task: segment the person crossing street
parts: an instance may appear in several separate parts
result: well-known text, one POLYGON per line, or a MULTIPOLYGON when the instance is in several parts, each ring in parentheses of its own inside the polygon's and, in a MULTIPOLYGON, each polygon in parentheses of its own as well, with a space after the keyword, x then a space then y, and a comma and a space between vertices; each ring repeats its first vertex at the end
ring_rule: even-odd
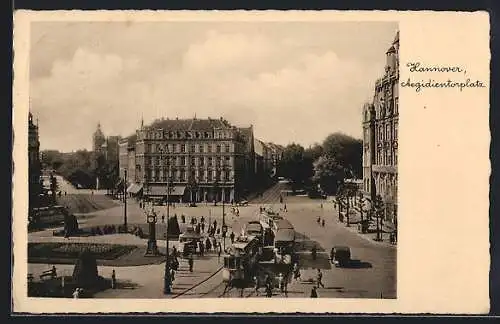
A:
POLYGON ((326 288, 325 287, 322 281, 322 273, 320 269, 318 267, 317 272, 317 286, 319 289, 320 285, 322 288, 326 288))

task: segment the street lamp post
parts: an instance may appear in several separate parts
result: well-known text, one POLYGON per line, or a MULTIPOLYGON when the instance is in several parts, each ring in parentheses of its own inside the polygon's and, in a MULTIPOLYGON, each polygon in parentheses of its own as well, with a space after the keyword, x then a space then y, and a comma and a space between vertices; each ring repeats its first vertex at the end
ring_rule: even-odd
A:
MULTIPOLYGON (((168 159, 167 162, 167 169, 168 167, 167 176, 167 211, 166 234, 166 260, 165 264, 164 285, 164 294, 171 294, 171 285, 170 264, 169 241, 169 230, 170 216, 169 212, 170 200, 170 181, 171 165, 168 159)), ((163 150, 160 152, 161 156, 160 159, 162 159, 163 150)))
POLYGON ((128 228, 127 219, 127 171, 125 168, 124 173, 124 226, 125 232, 128 232, 127 226, 128 228))

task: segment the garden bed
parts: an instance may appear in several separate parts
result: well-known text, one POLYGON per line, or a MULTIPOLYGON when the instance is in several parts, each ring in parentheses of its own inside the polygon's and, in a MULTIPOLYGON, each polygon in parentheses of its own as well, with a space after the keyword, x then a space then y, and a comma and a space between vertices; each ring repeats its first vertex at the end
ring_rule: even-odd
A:
POLYGON ((111 244, 69 243, 28 243, 28 263, 58 264, 74 264, 78 258, 81 251, 90 248, 90 253, 94 255, 99 266, 137 266, 155 264, 159 264, 165 261, 165 248, 159 248, 160 255, 156 256, 145 256, 146 246, 128 246, 111 244))
POLYGON ((132 246, 109 244, 81 243, 28 243, 28 258, 43 258, 66 259, 77 259, 81 252, 87 251, 97 259, 104 260, 113 260, 130 253, 138 247, 132 246))

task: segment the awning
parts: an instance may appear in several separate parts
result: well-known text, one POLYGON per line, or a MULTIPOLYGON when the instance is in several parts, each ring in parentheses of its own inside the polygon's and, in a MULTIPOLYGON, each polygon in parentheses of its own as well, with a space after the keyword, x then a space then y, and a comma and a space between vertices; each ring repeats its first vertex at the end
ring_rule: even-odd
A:
POLYGON ((131 184, 127 190, 127 192, 134 194, 136 194, 143 188, 142 184, 132 184, 132 186, 131 184))
MULTIPOLYGON (((165 186, 151 186, 148 192, 146 193, 152 196, 166 196, 167 194, 167 187, 165 186)), ((186 188, 185 186, 175 186, 170 188, 170 195, 173 196, 183 196, 186 188)))

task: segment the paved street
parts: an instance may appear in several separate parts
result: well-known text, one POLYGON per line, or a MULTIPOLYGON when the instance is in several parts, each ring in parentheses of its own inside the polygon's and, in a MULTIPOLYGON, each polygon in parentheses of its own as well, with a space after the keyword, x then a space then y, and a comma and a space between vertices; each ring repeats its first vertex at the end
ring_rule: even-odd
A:
MULTIPOLYGON (((318 288, 319 297, 357 298, 396 298, 396 248, 388 244, 376 242, 337 222, 337 213, 332 204, 322 200, 312 200, 306 197, 284 197, 288 212, 279 211, 281 206, 278 201, 280 186, 277 186, 258 199, 263 203, 239 207, 240 217, 233 215, 230 206, 225 206, 226 214, 226 222, 236 234, 240 233, 242 226, 250 220, 255 220, 260 206, 270 207, 279 212, 295 226, 302 273, 301 281, 290 283, 288 297, 308 297, 315 279, 317 268, 322 269, 325 288, 318 288), (354 266, 350 268, 333 268, 328 260, 330 249, 335 245, 348 245, 351 249, 354 266), (319 251, 317 261, 312 261, 310 254, 311 245, 316 245, 319 251), (318 216, 325 220, 325 228, 318 225, 316 221, 318 216)), ((223 296, 224 287, 220 272, 216 273, 222 267, 214 253, 196 261, 195 272, 189 273, 183 263, 174 283, 174 298, 192 298, 239 297, 240 292, 233 290, 223 296)), ((124 298, 163 298, 162 288, 163 282, 164 264, 132 267, 121 267, 117 269, 117 277, 123 282, 122 288, 103 292, 96 295, 97 298, 119 297, 124 298)), ((123 202, 115 207, 80 216, 79 223, 81 227, 100 226, 107 224, 121 224, 123 220, 123 202)), ((222 205, 200 204, 196 207, 176 206, 170 209, 171 215, 186 215, 188 223, 192 216, 199 218, 203 216, 212 222, 215 218, 222 225, 222 205)), ((124 234, 99 236, 84 238, 71 238, 72 242, 116 243, 134 245, 146 245, 147 240, 124 234)), ((145 224, 145 214, 136 201, 132 199, 128 201, 128 224, 145 224)), ((51 230, 30 233, 29 242, 59 242, 65 239, 53 237, 51 230)), ((49 268, 51 265, 29 264, 29 271, 36 274, 49 268)), ((99 266, 100 275, 107 276, 111 273, 111 267, 99 266)), ((247 289, 244 293, 244 297, 257 297, 253 289, 247 289)), ((166 206, 157 206, 158 215, 166 214, 166 206)), ((60 265, 61 269, 71 270, 73 266, 60 265)), ((165 247, 165 241, 161 240, 158 246, 165 247)))

